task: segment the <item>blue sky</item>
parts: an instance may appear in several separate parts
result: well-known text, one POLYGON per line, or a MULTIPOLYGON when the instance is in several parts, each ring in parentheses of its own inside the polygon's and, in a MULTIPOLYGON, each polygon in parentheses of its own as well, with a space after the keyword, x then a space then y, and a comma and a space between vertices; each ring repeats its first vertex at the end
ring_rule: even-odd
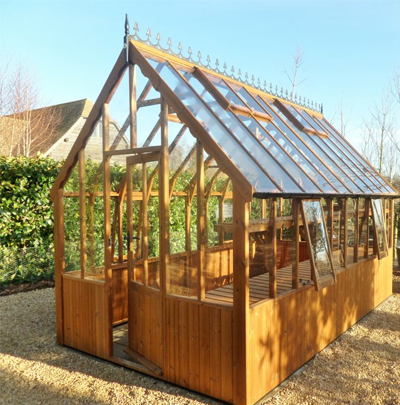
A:
MULTIPOLYGON (((298 94, 324 104, 325 116, 330 120, 335 114, 343 96, 344 112, 351 115, 350 127, 357 127, 375 103, 379 103, 383 87, 387 85, 395 67, 400 65, 400 1, 233 1, 63 1, 36 1, 0 0, 0 56, 12 55, 14 60, 20 60, 29 64, 36 75, 44 102, 54 104, 85 98, 95 100, 122 46, 125 13, 129 14, 131 28, 136 20, 143 35, 150 26, 154 37, 158 31, 165 42, 169 36, 176 45, 180 40, 186 49, 190 45, 196 55, 199 49, 202 54, 234 66, 287 89, 290 85, 283 70, 291 68, 296 46, 300 45, 304 52, 304 60, 299 79, 307 79, 298 89, 298 94)), ((360 130, 354 130, 352 136, 356 142, 360 130)))

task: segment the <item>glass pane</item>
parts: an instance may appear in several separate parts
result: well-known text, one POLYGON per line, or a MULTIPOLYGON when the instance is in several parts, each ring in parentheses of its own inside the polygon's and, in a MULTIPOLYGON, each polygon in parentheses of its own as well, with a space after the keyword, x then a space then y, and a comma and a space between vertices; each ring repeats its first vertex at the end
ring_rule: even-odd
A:
POLYGON ((341 149, 345 151, 351 159, 355 161, 357 165, 363 173, 365 173, 370 177, 372 182, 376 188, 377 193, 379 191, 383 193, 389 192, 391 193, 395 192, 392 188, 387 185, 385 181, 381 178, 371 166, 360 157, 356 151, 351 151, 351 147, 346 144, 329 126, 323 119, 314 119, 328 131, 332 139, 334 139, 341 145, 341 149))
POLYGON ((224 80, 218 77, 206 74, 207 77, 216 87, 226 98, 230 103, 242 106, 242 107, 246 107, 246 106, 243 102, 227 85, 224 80))
POLYGON ((383 203, 381 199, 373 199, 372 202, 373 216, 375 228, 375 233, 377 240, 377 245, 380 257, 381 259, 387 255, 387 243, 385 225, 385 219, 383 203))
MULTIPOLYGON (((230 111, 224 110, 215 100, 209 92, 207 92, 200 82, 193 75, 186 74, 189 83, 195 87, 202 96, 204 100, 209 106, 224 123, 237 138, 240 142, 256 160, 268 173, 274 180, 285 192, 298 193, 301 191, 290 177, 284 172, 279 164, 268 154, 254 137, 246 130, 244 125, 240 122, 235 114, 230 111)), ((315 192, 319 192, 308 179, 303 179, 306 183, 306 187, 312 187, 315 192)), ((299 172, 298 168, 293 166, 292 171, 294 176, 299 172)), ((294 163, 285 161, 286 166, 294 163)), ((259 126, 259 130, 266 132, 263 128, 259 126)), ((278 153, 276 146, 274 153, 278 153)))
MULTIPOLYGON (((316 193, 325 191, 316 187, 314 183, 306 176, 302 170, 302 165, 300 167, 287 156, 278 145, 274 138, 270 137, 268 133, 262 125, 258 124, 254 118, 239 114, 237 115, 244 124, 248 127, 264 146, 280 164, 284 168, 289 172, 299 185, 303 187, 304 191, 316 193)), ((331 190, 333 192, 332 187, 331 190)))
POLYGON ((333 247, 332 252, 333 264, 336 271, 344 270, 344 256, 345 234, 345 225, 344 205, 345 199, 342 198, 334 201, 334 207, 333 230, 333 247))
POLYGON ((300 135, 291 130, 286 123, 287 119, 283 114, 281 118, 277 109, 277 113, 263 99, 257 96, 257 99, 263 106, 273 117, 273 124, 277 126, 296 146, 300 150, 309 158, 313 165, 317 167, 330 181, 340 193, 346 193, 350 191, 342 184, 347 185, 351 191, 358 192, 360 191, 354 184, 349 182, 347 175, 341 170, 325 151, 310 141, 310 136, 304 132, 297 130, 300 135), (336 174, 341 181, 341 183, 332 173, 332 172, 336 174))
POLYGON ((327 277, 332 277, 333 273, 330 257, 330 251, 322 208, 320 200, 302 200, 304 216, 305 216, 304 221, 308 229, 310 240, 309 239, 310 248, 315 263, 317 276, 319 280, 321 280, 327 277))
POLYGON ((348 197, 347 202, 347 265, 349 266, 354 263, 356 230, 355 228, 356 222, 356 200, 348 197))
POLYGON ((359 199, 359 209, 358 232, 359 242, 358 255, 358 259, 361 260, 367 257, 368 255, 368 216, 366 210, 366 199, 359 199))
POLYGON ((235 139, 226 130, 223 125, 212 113, 200 98, 185 82, 183 78, 166 63, 162 63, 160 70, 160 76, 176 94, 182 102, 191 112, 214 140, 220 145, 222 150, 227 154, 236 166, 244 175, 257 191, 269 191, 275 192, 279 191, 252 159, 244 150, 242 145, 235 139))
POLYGON ((301 124, 306 128, 310 128, 315 130, 316 131, 323 131, 325 134, 326 132, 317 127, 312 121, 310 122, 303 117, 302 113, 303 111, 293 106, 288 104, 284 104, 285 106, 301 124))

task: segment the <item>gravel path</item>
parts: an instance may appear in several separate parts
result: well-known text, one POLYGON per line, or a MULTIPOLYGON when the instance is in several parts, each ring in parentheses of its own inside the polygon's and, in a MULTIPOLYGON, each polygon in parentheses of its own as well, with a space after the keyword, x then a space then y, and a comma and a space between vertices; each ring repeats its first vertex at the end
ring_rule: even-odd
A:
MULTIPOLYGON (((36 291, 0 297, 0 404, 58 404, 219 404, 211 399, 140 374, 55 344, 54 288, 36 291)), ((308 365, 303 373, 293 378, 271 397, 263 401, 263 404, 400 404, 400 295, 396 294, 316 356, 308 365)), ((400 284, 400 275, 395 281, 400 284)))

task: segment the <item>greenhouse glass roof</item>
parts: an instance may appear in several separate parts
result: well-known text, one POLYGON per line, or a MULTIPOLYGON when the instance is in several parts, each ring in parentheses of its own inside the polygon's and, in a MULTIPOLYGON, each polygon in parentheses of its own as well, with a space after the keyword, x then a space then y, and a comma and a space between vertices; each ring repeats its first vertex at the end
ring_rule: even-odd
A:
POLYGON ((181 111, 190 112, 208 135, 252 186, 254 194, 259 197, 276 196, 384 196, 393 197, 399 194, 334 128, 323 116, 320 112, 266 92, 205 67, 196 65, 192 60, 171 54, 131 39, 131 50, 136 56, 135 61, 146 75, 146 69, 152 69, 151 76, 174 92, 176 102, 175 109, 179 118, 181 111))

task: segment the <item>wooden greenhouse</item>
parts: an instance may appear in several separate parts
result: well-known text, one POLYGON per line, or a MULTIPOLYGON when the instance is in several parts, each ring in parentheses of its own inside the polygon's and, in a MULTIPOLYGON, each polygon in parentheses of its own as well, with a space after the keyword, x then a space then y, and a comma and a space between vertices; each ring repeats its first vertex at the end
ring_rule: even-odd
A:
POLYGON ((233 404, 253 404, 392 294, 393 234, 393 198, 399 194, 324 118, 320 106, 307 104, 304 99, 290 100, 285 94, 235 73, 198 58, 173 52, 170 40, 166 49, 150 37, 140 39, 136 24, 133 36, 126 27, 125 45, 50 192, 54 204, 55 234, 57 341, 62 344, 233 404), (109 133, 113 95, 124 79, 128 85, 125 95, 127 118, 117 135, 109 133), (89 141, 98 122, 102 124, 103 162, 95 164, 90 158, 89 141), (129 147, 120 140, 127 136, 129 147))

